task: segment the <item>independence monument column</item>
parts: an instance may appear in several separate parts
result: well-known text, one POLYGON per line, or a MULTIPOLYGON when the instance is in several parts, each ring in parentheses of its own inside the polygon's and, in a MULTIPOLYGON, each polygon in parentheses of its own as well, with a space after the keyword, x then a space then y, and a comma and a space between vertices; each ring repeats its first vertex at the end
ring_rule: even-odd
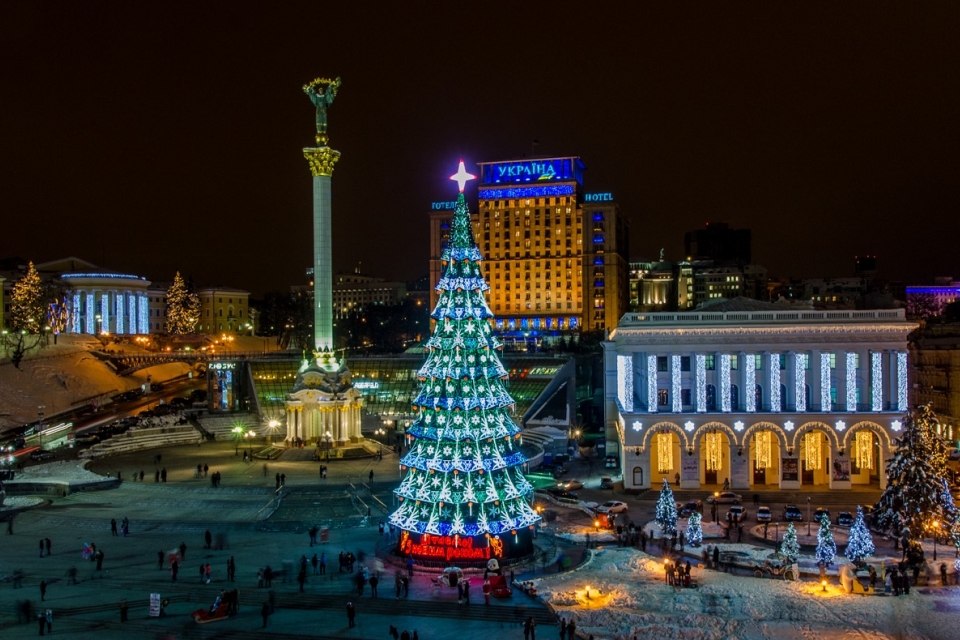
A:
POLYGON ((339 368, 333 349, 332 268, 331 199, 331 186, 333 169, 341 153, 328 147, 327 122, 327 110, 333 102, 341 82, 339 77, 334 80, 319 78, 304 86, 304 91, 316 108, 316 147, 303 148, 303 153, 308 162, 313 178, 314 321, 316 357, 320 366, 331 371, 339 368))

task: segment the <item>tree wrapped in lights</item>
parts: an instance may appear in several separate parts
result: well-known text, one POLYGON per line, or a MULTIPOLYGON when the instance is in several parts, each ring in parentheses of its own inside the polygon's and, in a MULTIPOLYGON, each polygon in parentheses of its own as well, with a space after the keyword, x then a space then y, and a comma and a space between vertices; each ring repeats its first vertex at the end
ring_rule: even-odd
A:
POLYGON ((896 443, 896 451, 886 467, 888 484, 877 503, 873 522, 878 529, 891 532, 900 542, 905 557, 909 554, 922 561, 923 551, 920 543, 931 523, 938 523, 940 530, 953 530, 958 514, 949 489, 948 474, 948 446, 941 435, 946 429, 929 406, 920 406, 910 414, 896 443))
POLYGON ((855 564, 860 564, 864 558, 874 555, 875 547, 871 535, 864 522, 862 509, 858 504, 857 511, 857 515, 854 523, 850 529, 845 554, 846 558, 855 564))
POLYGON ((182 335, 192 333, 200 317, 200 304, 198 296, 190 291, 178 271, 173 282, 167 292, 166 305, 167 316, 165 326, 167 333, 182 335))
POLYGON ((17 331, 24 331, 35 334, 41 332, 46 315, 43 300, 43 285, 39 275, 31 261, 27 273, 14 284, 11 293, 11 318, 12 328, 17 331))
POLYGON ((522 471, 526 458, 521 452, 521 432, 510 416, 514 401, 505 388, 508 374, 496 352, 501 346, 491 329, 493 316, 483 293, 489 289, 479 266, 482 257, 474 238, 469 212, 462 190, 467 177, 462 161, 456 179, 460 185, 448 245, 442 256, 443 274, 437 286, 439 298, 431 317, 437 322, 427 345, 428 357, 418 374, 422 386, 413 406, 418 418, 407 431, 409 450, 400 462, 406 473, 396 492, 401 505, 390 517, 390 522, 401 529, 399 553, 417 558, 484 561, 493 557, 518 557, 532 551, 532 530, 539 517, 527 501, 533 490, 522 471))
POLYGON ((689 544, 694 547, 699 547, 701 544, 703 539, 702 522, 702 515, 698 512, 694 511, 690 516, 687 522, 686 533, 686 539, 689 544))
POLYGON ((829 518, 824 516, 820 521, 820 528, 817 535, 818 542, 815 556, 818 563, 822 563, 824 567, 828 566, 834 562, 837 550, 833 535, 831 529, 829 518))
POLYGON ((68 326, 70 316, 69 308, 65 297, 58 301, 51 302, 48 307, 47 312, 47 322, 50 327, 54 337, 54 343, 56 346, 58 337, 68 326))
POLYGON ((655 516, 655 520, 665 534, 670 535, 676 531, 678 515, 673 493, 666 479, 664 479, 656 507, 655 516))
POLYGON ((791 562, 796 562, 800 552, 800 546, 797 537, 796 529, 791 521, 787 526, 782 540, 780 549, 781 553, 789 558, 791 562))

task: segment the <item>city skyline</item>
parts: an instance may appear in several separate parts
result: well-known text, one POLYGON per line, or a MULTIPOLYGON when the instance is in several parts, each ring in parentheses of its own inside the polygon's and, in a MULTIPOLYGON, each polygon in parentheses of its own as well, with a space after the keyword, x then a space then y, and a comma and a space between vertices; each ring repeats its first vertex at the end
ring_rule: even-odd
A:
POLYGON ((684 233, 716 220, 753 231, 753 259, 778 276, 852 276, 854 255, 877 254, 881 274, 918 285, 954 272, 950 242, 960 228, 957 218, 960 127, 948 109, 960 96, 951 71, 960 61, 948 26, 956 21, 957 7, 930 4, 923 12, 884 7, 865 14, 852 5, 821 12, 787 9, 734 13, 700 9, 695 13, 649 7, 589 12, 572 28, 562 2, 547 13, 536 7, 511 7, 511 23, 537 25, 511 37, 500 12, 434 12, 429 5, 362 19, 294 4, 263 10, 241 3, 224 12, 215 7, 193 7, 189 13, 147 6, 10 6, 0 27, 0 51, 12 62, 2 71, 6 92, 0 129, 7 151, 3 156, 5 232, 0 239, 0 254, 41 262, 71 255, 157 280, 169 280, 177 270, 199 283, 224 283, 260 294, 308 281, 311 181, 299 151, 313 142, 313 109, 299 87, 317 75, 342 76, 344 84, 330 112, 330 143, 343 153, 334 190, 334 268, 407 281, 428 274, 429 202, 453 199, 446 178, 461 155, 472 172, 480 162, 535 156, 578 155, 586 163, 586 191, 612 192, 631 221, 630 258, 682 259, 684 233), (917 219, 936 225, 936 233, 925 231, 917 219), (332 25, 312 32, 302 24, 332 25))

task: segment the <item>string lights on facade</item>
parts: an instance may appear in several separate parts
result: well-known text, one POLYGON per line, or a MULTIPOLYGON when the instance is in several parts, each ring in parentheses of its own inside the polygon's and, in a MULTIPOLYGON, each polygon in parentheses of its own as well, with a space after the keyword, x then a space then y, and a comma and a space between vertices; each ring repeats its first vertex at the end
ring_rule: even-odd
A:
POLYGON ((745 358, 745 387, 744 391, 745 395, 745 407, 747 412, 757 412, 756 399, 756 359, 754 355, 748 354, 745 358))
POLYGON ((658 469, 660 473, 667 473, 673 470, 674 466, 673 459, 673 442, 672 433, 661 433, 657 434, 658 456, 658 469))
POLYGON ((820 432, 813 431, 804 435, 805 459, 806 469, 817 470, 821 469, 821 462, 822 450, 821 445, 822 441, 820 432))
POLYGON ((882 352, 873 351, 870 353, 871 367, 871 410, 877 412, 882 411, 883 407, 883 395, 882 352))
POLYGON ((861 430, 856 433, 855 440, 855 457, 857 467, 861 469, 872 469, 873 465, 873 437, 872 433, 866 430, 861 430))
POLYGON ((769 353, 770 386, 769 392, 770 398, 771 412, 782 412, 780 363, 780 354, 776 353, 769 353))
POLYGON ((731 358, 730 354, 723 353, 719 357, 719 368, 721 412, 731 412, 731 358))
POLYGON ((707 408, 706 395, 706 355, 701 353, 695 354, 696 397, 696 411, 701 413, 706 412, 707 408))
POLYGON ((897 353, 898 407, 898 411, 906 411, 908 407, 908 394, 907 371, 907 354, 904 350, 897 353))
POLYGON ((628 412, 633 412, 634 408, 633 367, 633 358, 629 355, 617 355, 618 377, 618 398, 623 411, 628 412))
POLYGON ((657 359, 656 355, 648 354, 647 359, 647 404, 649 413, 655 413, 658 407, 657 386, 657 359))
POLYGON ((772 456, 771 431, 761 431, 755 434, 755 465, 757 470, 766 469, 771 466, 772 456))
POLYGON ((673 354, 670 358, 671 368, 671 389, 672 411, 676 413, 682 412, 682 397, 681 390, 682 386, 681 373, 681 356, 677 354, 673 354))
POLYGON ((806 361, 806 354, 798 353, 794 353, 795 390, 795 407, 798 412, 802 412, 806 411, 805 377, 806 361))
POLYGON ((857 409, 857 376, 858 354, 854 352, 846 352, 846 411, 854 413, 857 409))
POLYGON ((820 398, 821 410, 824 412, 832 411, 831 382, 830 354, 826 352, 819 353, 820 383, 820 398))
POLYGON ((720 445, 721 433, 714 431, 706 433, 705 437, 706 453, 705 451, 706 462, 706 469, 709 471, 719 471, 722 465, 721 444, 720 445))

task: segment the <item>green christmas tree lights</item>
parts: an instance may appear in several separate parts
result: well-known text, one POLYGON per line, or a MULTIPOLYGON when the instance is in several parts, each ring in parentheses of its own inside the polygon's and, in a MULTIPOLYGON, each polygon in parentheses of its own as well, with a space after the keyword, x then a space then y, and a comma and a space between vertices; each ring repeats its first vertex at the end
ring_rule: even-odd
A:
POLYGON ((656 507, 655 516, 655 520, 665 535, 669 535, 675 532, 676 528, 678 515, 673 493, 666 479, 664 479, 656 507))
POLYGON ((865 558, 873 555, 875 548, 871 535, 864 522, 862 509, 858 504, 856 519, 850 529, 848 536, 848 542, 845 551, 846 558, 855 564, 859 564, 865 558))
MULTIPOLYGON (((441 258, 445 270, 438 284, 439 298, 431 317, 436 321, 434 331, 427 343, 428 356, 418 375, 423 386, 413 404, 418 418, 407 431, 409 449, 400 462, 406 474, 395 492, 401 502, 389 521, 406 533, 446 536, 511 536, 515 542, 518 531, 532 527, 540 518, 527 501, 533 490, 521 471, 527 458, 520 452, 521 432, 510 416, 514 401, 504 386, 509 376, 496 351, 501 347, 490 326, 493 315, 483 293, 489 289, 480 269, 481 255, 474 238, 469 212, 461 187, 453 217, 449 242, 441 258)), ((466 180, 462 161, 459 174, 451 179, 466 180)))
POLYGON ((835 559, 837 551, 836 546, 832 532, 830 522, 828 517, 825 516, 820 519, 820 527, 817 537, 818 542, 815 557, 817 562, 822 564, 826 567, 833 563, 835 559))
POLYGON ((796 529, 791 521, 787 526, 782 540, 780 549, 781 553, 789 558, 791 562, 796 562, 799 556, 800 550, 800 546, 797 537, 796 529))

